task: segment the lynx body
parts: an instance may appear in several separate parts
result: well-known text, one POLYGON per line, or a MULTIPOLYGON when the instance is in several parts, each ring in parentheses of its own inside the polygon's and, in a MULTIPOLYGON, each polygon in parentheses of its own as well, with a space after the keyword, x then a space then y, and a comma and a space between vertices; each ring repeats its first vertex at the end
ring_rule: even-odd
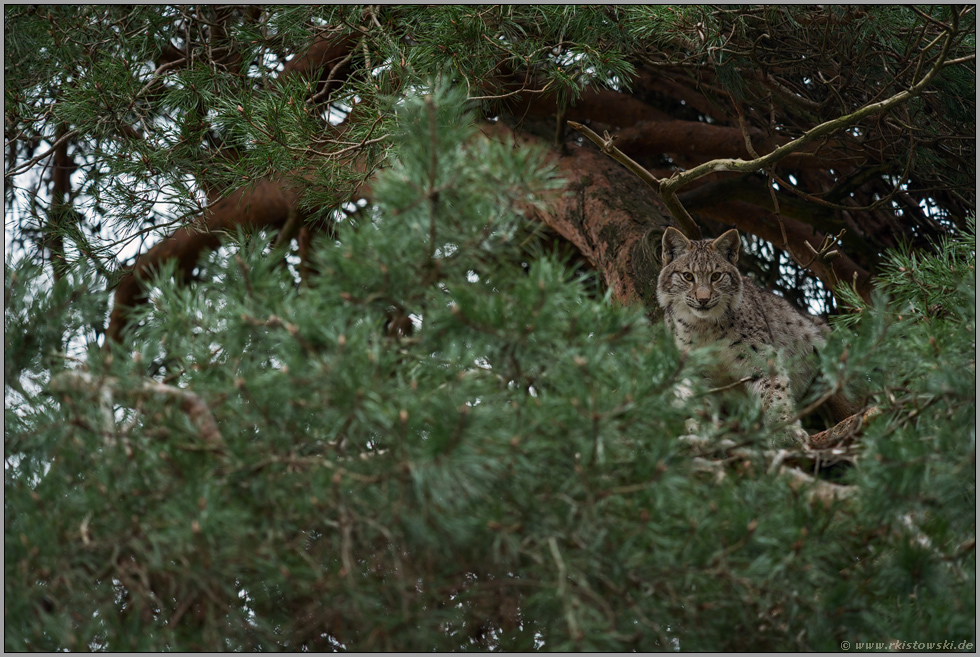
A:
MULTIPOLYGON (((798 310, 785 300, 760 288, 740 274, 736 266, 740 244, 738 232, 732 229, 715 240, 690 241, 675 228, 668 228, 663 237, 662 268, 658 279, 657 298, 664 311, 666 325, 681 349, 716 345, 720 347, 716 366, 705 374, 719 386, 750 377, 747 389, 758 397, 764 410, 766 425, 788 423, 795 414, 796 404, 808 389, 817 372, 814 350, 825 344, 829 330, 823 321, 798 310)), ((793 437, 803 440, 806 436, 798 420, 786 427, 793 437)))

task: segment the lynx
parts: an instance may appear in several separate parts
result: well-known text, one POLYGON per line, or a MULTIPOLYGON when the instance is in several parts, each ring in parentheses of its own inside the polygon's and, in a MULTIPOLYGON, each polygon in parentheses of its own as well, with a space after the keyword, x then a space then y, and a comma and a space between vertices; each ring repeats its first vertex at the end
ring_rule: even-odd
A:
POLYGON ((760 400, 767 426, 786 424, 785 433, 802 442, 807 436, 798 419, 790 423, 796 413, 795 407, 817 375, 815 349, 825 344, 829 329, 823 321, 798 310, 785 300, 758 287, 740 274, 736 266, 740 244, 738 231, 730 230, 714 240, 691 241, 675 228, 667 228, 662 240, 662 269, 658 278, 657 299, 665 313, 665 324, 681 349, 717 344, 721 347, 716 365, 706 376, 720 387, 751 376, 746 388, 760 400))

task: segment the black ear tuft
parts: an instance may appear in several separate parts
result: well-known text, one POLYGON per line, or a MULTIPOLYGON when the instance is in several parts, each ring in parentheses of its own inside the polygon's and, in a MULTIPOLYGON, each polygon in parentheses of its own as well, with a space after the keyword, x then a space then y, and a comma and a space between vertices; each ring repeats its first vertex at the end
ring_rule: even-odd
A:
POLYGON ((678 230, 672 227, 668 227, 663 235, 662 244, 662 265, 664 266, 668 264, 673 260, 690 250, 691 242, 678 230))
POLYGON ((740 239, 737 230, 733 229, 726 232, 712 242, 711 247, 733 264, 737 264, 740 246, 740 239))

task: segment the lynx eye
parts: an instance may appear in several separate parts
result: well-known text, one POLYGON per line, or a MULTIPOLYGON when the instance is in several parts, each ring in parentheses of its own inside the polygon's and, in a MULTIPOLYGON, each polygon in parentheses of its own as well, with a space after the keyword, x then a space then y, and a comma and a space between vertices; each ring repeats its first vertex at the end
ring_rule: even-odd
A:
POLYGON ((682 272, 682 275, 685 280, 690 282, 695 280, 694 279, 694 275, 690 272, 682 272))
POLYGON ((712 273, 710 278, 711 282, 717 282, 721 279, 722 275, 723 274, 719 272, 715 272, 713 273, 712 273))

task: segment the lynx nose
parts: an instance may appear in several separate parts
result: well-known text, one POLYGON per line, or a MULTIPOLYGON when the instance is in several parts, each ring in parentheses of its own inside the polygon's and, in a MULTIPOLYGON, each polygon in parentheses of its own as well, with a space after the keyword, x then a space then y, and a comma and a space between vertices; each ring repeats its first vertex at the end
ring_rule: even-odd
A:
POLYGON ((711 292, 708 288, 704 287, 698 287, 695 291, 695 298, 699 305, 703 307, 707 305, 711 298, 711 292))

